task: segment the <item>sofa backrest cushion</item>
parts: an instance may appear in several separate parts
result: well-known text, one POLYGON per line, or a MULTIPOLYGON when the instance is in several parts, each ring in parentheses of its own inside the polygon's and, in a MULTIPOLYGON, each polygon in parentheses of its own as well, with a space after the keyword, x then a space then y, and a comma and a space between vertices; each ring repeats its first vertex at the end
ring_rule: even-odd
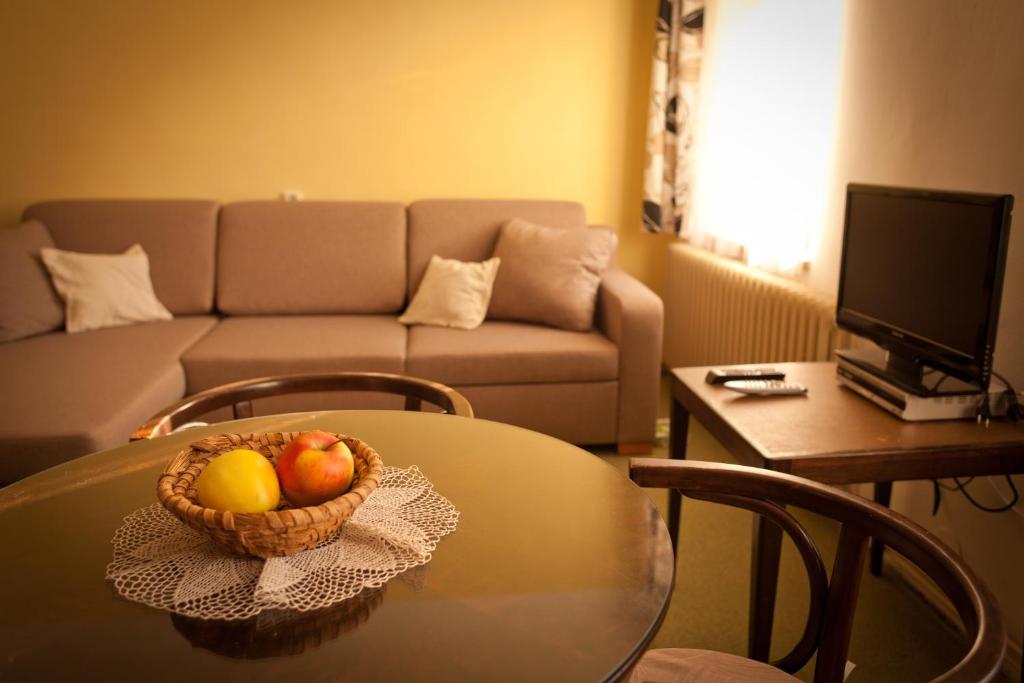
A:
POLYGON ((408 280, 410 298, 415 292, 434 253, 444 258, 481 262, 492 256, 501 227, 512 218, 519 218, 548 227, 586 229, 586 215, 583 205, 575 202, 542 200, 421 200, 409 205, 409 263, 408 280))
POLYGON ((135 243, 140 244, 149 257, 151 278, 157 298, 175 315, 202 314, 212 310, 214 294, 214 275, 218 203, 204 200, 54 200, 28 206, 24 214, 25 220, 38 220, 46 226, 56 247, 68 251, 91 253, 120 254, 135 243))
POLYGON ((221 211, 217 276, 217 303, 220 311, 229 315, 280 314, 393 313, 402 309, 406 290, 406 230, 405 207, 400 203, 324 201, 285 202, 262 201, 227 204, 221 211))

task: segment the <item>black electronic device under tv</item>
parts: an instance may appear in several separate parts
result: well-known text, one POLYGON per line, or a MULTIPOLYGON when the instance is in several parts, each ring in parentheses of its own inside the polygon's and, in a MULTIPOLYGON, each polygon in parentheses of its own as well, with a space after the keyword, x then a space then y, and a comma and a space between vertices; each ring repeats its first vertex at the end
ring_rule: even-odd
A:
POLYGON ((839 327, 870 339, 889 352, 884 367, 866 368, 917 394, 932 395, 944 373, 974 385, 978 391, 988 390, 1000 306, 1013 196, 849 184, 847 190, 842 255, 836 318, 839 327))

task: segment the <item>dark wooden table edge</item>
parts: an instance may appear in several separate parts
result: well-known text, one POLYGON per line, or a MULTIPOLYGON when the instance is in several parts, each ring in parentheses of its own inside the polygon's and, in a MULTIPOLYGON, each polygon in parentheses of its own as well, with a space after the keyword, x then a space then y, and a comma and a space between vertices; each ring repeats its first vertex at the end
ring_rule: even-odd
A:
POLYGON ((672 377, 672 401, 682 406, 689 415, 696 418, 741 464, 786 472, 830 485, 902 481, 961 476, 983 476, 1008 473, 1024 473, 1024 447, 1013 442, 959 446, 936 446, 910 453, 898 448, 863 451, 836 451, 828 454, 796 453, 785 456, 765 456, 761 446, 744 438, 734 424, 712 408, 693 392, 673 372, 672 377), (902 460, 894 465, 886 462, 884 476, 849 473, 845 469, 863 469, 882 464, 897 456, 902 460), (837 468, 835 458, 843 458, 843 468, 837 468), (964 457, 972 458, 965 463, 964 457))
MULTIPOLYGON (((682 406, 687 414, 694 417, 743 464, 752 466, 765 467, 765 461, 757 444, 751 443, 739 435, 738 429, 726 418, 714 410, 694 393, 673 372, 671 383, 671 396, 673 405, 682 406)), ((670 432, 675 421, 670 419, 670 432)), ((685 443, 681 446, 685 452, 685 443)), ((676 412, 673 408, 673 418, 676 412)))
POLYGON ((843 484, 889 482, 947 478, 961 476, 983 476, 1024 473, 1024 445, 1007 443, 987 446, 937 446, 908 453, 895 448, 870 452, 838 452, 823 456, 813 455, 766 459, 772 462, 781 460, 790 463, 790 473, 830 485, 843 484), (837 458, 845 459, 844 468, 837 468, 835 462, 837 458))
POLYGON ((670 586, 657 618, 652 624, 633 650, 625 657, 618 667, 611 672, 603 679, 604 683, 626 681, 637 663, 649 647, 654 638, 660 630, 668 610, 674 590, 676 571, 675 552, 671 553, 672 561, 672 572, 670 586))

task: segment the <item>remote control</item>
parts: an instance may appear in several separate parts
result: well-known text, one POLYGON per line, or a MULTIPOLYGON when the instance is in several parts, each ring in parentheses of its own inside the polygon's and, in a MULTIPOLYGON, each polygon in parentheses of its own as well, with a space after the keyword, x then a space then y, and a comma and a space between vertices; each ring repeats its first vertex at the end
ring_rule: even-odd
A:
POLYGON ((726 382, 722 385, 729 389, 746 394, 763 396, 772 395, 803 395, 807 393, 807 388, 802 385, 792 382, 787 382, 780 380, 735 380, 726 382))
POLYGON ((785 373, 769 367, 763 368, 721 368, 711 369, 706 376, 706 382, 710 384, 723 384, 724 382, 736 380, 781 380, 785 378, 785 373))

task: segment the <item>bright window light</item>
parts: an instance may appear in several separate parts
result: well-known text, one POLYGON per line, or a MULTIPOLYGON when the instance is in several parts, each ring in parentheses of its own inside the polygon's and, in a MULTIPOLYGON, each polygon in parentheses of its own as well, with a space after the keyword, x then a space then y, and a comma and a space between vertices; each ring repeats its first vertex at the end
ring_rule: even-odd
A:
POLYGON ((812 241, 823 228, 834 150, 842 33, 842 0, 713 0, 708 2, 701 100, 696 136, 693 210, 687 227, 701 241, 739 245, 750 264, 786 272, 809 260, 812 241))

